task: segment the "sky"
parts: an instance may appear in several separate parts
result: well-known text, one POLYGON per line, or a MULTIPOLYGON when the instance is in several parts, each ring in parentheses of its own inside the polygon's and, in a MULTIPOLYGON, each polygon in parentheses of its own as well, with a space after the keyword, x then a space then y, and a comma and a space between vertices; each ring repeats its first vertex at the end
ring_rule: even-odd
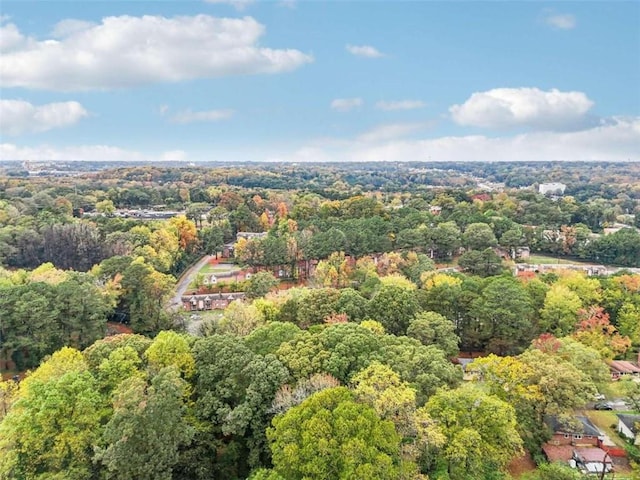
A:
POLYGON ((640 1, 372 1, 306 0, 98 1, 2 0, 0 7, 0 160, 90 160, 267 161, 290 162, 329 161, 518 161, 545 160, 592 161, 640 161, 640 1))

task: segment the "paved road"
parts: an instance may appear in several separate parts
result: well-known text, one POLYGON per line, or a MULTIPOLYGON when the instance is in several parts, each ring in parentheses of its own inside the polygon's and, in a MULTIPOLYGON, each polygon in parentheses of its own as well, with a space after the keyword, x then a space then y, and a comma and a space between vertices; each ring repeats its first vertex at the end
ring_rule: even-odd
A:
POLYGON ((181 298, 187 289, 193 278, 199 271, 212 257, 211 254, 203 257, 195 264, 186 271, 177 282, 175 295, 171 298, 168 309, 172 310, 178 310, 182 305, 181 298))

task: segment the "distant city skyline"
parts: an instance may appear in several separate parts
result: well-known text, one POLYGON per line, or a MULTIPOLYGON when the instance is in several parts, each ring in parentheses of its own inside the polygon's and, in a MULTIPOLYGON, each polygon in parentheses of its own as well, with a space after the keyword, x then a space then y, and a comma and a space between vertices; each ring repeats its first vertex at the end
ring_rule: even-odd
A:
POLYGON ((238 0, 174 1, 29 1, 3 0, 0 15, 0 160, 223 161, 529 161, 533 160, 640 161, 640 2, 348 1, 238 0))

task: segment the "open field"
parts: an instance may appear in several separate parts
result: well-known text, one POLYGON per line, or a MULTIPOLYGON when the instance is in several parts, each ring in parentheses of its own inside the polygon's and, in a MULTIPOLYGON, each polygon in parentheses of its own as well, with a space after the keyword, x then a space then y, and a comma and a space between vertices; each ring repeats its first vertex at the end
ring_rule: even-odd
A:
POLYGON ((590 264, 594 264, 591 262, 587 262, 579 260, 571 259, 558 258, 544 255, 536 254, 532 254, 526 262, 530 264, 590 264))
POLYGON ((216 274, 223 273, 227 273, 240 270, 240 269, 237 265, 228 263, 220 263, 216 264, 206 263, 199 271, 198 273, 203 274, 208 274, 212 273, 216 274))
MULTIPOLYGON (((188 288, 191 289, 197 288, 196 280, 199 275, 208 275, 213 274, 217 276, 219 275, 232 274, 240 272, 240 269, 237 265, 229 263, 211 263, 209 262, 204 264, 198 272, 193 275, 189 284, 188 288)), ((234 280, 234 277, 221 278, 222 281, 230 281, 234 280)))

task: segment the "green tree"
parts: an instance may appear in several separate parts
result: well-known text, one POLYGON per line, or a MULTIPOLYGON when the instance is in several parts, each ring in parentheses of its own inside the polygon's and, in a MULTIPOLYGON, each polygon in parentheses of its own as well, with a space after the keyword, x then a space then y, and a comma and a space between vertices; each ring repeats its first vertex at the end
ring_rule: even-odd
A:
POLYGON ((258 327, 264 324, 264 319, 258 310, 253 304, 247 303, 241 300, 236 300, 231 303, 224 311, 222 318, 220 319, 216 329, 218 333, 227 334, 231 334, 239 336, 245 336, 249 334, 258 327))
POLYGON ((268 460, 265 433, 269 420, 268 411, 279 388, 289 377, 287 370, 273 355, 261 356, 253 353, 234 336, 213 335, 199 340, 194 344, 193 352, 196 363, 195 392, 196 397, 195 414, 202 430, 196 439, 195 451, 199 452, 197 463, 189 466, 191 473, 195 469, 202 469, 210 477, 223 474, 223 463, 235 466, 229 471, 224 471, 224 478, 246 476, 251 469, 265 464, 268 460), (219 459, 212 467, 208 466, 211 458, 219 459))
POLYGON ((268 469, 261 468, 253 472, 249 478, 249 480, 287 480, 276 472, 272 470, 268 469))
POLYGON ((564 273, 558 281, 556 285, 562 285, 567 287, 579 297, 582 304, 586 307, 594 305, 600 302, 602 298, 600 282, 596 279, 592 278, 587 278, 582 272, 570 272, 568 273, 564 273))
POLYGON ((452 480, 484 478, 486 473, 497 470, 504 470, 509 462, 522 452, 522 442, 516 430, 516 415, 512 406, 496 397, 487 394, 472 385, 449 391, 441 390, 427 402, 425 409, 441 429, 447 440, 441 452, 441 459, 446 463, 449 476, 452 480))
POLYGON ((462 237, 462 243, 466 248, 474 250, 483 250, 497 245, 497 241, 494 233, 490 226, 484 223, 473 223, 468 225, 462 237))
POLYGON ((292 340, 301 334, 302 330, 294 324, 283 322, 271 322, 256 329, 243 339, 245 343, 254 353, 261 355, 265 355, 269 353, 275 354, 282 343, 292 340))
POLYGON ((425 232, 427 239, 426 243, 429 245, 433 258, 434 256, 443 259, 447 259, 454 255, 461 245, 461 233, 455 222, 445 222, 437 225, 437 227, 425 232))
POLYGON ((410 323, 413 318, 418 311, 419 306, 416 300, 415 294, 412 290, 393 285, 383 285, 367 304, 367 317, 380 322, 385 328, 390 333, 401 335, 405 334, 410 323))
POLYGON ((204 253, 211 255, 216 255, 217 259, 218 254, 222 249, 224 245, 224 232, 222 228, 217 226, 210 227, 199 230, 198 235, 204 253))
POLYGON ((142 361, 137 352, 131 346, 125 346, 112 351, 107 358, 102 361, 97 369, 96 376, 102 391, 106 394, 111 394, 121 382, 131 377, 136 376, 143 378, 147 376, 141 371, 142 361))
POLYGON ((594 477, 582 475, 579 471, 567 465, 557 462, 545 464, 539 465, 535 472, 527 473, 520 478, 523 480, 586 480, 594 477))
POLYGON ((0 425, 0 478, 13 479, 53 478, 57 475, 71 480, 91 478, 94 473, 92 462, 92 448, 99 437, 105 416, 108 412, 105 399, 98 393, 98 385, 84 365, 77 364, 68 366, 66 372, 63 366, 55 375, 45 363, 42 370, 22 388, 17 400, 0 425))
POLYGON ((343 313, 347 315, 350 321, 359 322, 365 318, 366 314, 367 299, 362 296, 358 291, 351 288, 345 288, 340 290, 340 295, 335 305, 336 313, 343 313))
POLYGON ((122 382, 114 394, 113 400, 114 412, 103 432, 101 444, 96 450, 95 459, 107 469, 107 478, 115 479, 168 480, 172 479, 172 470, 178 461, 178 448, 190 442, 193 432, 186 420, 183 400, 186 384, 181 378, 177 368, 173 366, 162 369, 152 380, 150 385, 137 375, 122 382))
POLYGON ((578 319, 578 312, 583 306, 581 301, 578 295, 565 286, 556 284, 550 288, 545 297, 544 306, 541 312, 541 317, 540 326, 543 331, 552 333, 557 336, 565 336, 573 331, 578 319))
POLYGON ((640 318, 640 306, 629 303, 623 304, 618 313, 618 325, 620 334, 629 337, 634 346, 640 344, 640 322, 638 321, 640 318))
POLYGON ((421 286, 421 277, 426 272, 435 271, 435 264, 427 255, 420 253, 408 252, 401 268, 401 272, 416 285, 421 286))
POLYGON ((137 354, 140 359, 153 340, 137 334, 120 334, 118 335, 110 336, 97 341, 82 352, 85 361, 91 370, 95 371, 104 360, 108 358, 112 352, 120 348, 127 347, 131 347, 137 354))
POLYGON ((380 420, 373 408, 356 403, 351 392, 342 386, 316 393, 299 405, 288 410, 284 415, 274 418, 273 425, 266 433, 270 441, 275 471, 289 479, 345 479, 362 478, 397 479, 400 461, 399 454, 400 440, 391 422, 380 420))
POLYGON ((417 404, 421 405, 441 387, 455 388, 462 379, 462 372, 445 356, 444 352, 435 346, 425 346, 415 339, 404 337, 397 337, 393 335, 386 335, 381 338, 381 344, 378 356, 380 362, 389 366, 416 390, 417 396, 417 404))
POLYGON ((415 318, 410 324, 407 330, 407 336, 417 339, 424 345, 434 345, 439 347, 448 356, 454 356, 458 351, 458 345, 459 339, 455 333, 455 325, 449 320, 440 314, 433 312, 422 312, 417 314, 415 318))
POLYGON ((588 377, 596 386, 603 386, 610 382, 610 373, 607 365, 598 351, 569 337, 558 338, 559 348, 554 352, 560 357, 571 364, 588 377))
POLYGON ((313 325, 322 324, 326 318, 336 312, 336 304, 340 296, 340 292, 332 288, 323 288, 319 289, 309 289, 305 290, 298 304, 297 317, 296 321, 301 328, 307 328, 313 325))
POLYGON ((517 357, 500 357, 492 354, 486 357, 479 358, 467 366, 467 372, 483 385, 487 392, 505 401, 514 407, 518 421, 518 430, 528 450, 537 451, 543 442, 547 440, 547 429, 536 411, 536 407, 543 399, 543 393, 537 382, 536 370, 530 365, 522 361, 517 357))
POLYGON ((530 349, 519 356, 520 360, 531 368, 534 373, 530 382, 537 384, 542 394, 542 399, 535 404, 540 425, 546 415, 562 415, 582 407, 593 398, 597 390, 590 378, 567 361, 561 361, 558 357, 546 354, 536 349, 530 349))
POLYGON ((508 249, 513 259, 515 256, 515 248, 523 245, 525 241, 524 236, 522 229, 518 226, 514 226, 514 227, 504 232, 500 238, 500 245, 508 249))
POLYGON ((150 371, 156 373, 167 367, 172 366, 176 367, 182 378, 188 379, 192 377, 195 372, 195 362, 191 350, 190 343, 193 338, 170 331, 164 331, 159 333, 145 352, 145 356, 150 371))
POLYGON ((115 212, 115 208, 114 204, 111 200, 107 199, 102 201, 97 202, 95 206, 97 212, 102 213, 107 215, 111 215, 115 212))
POLYGON ((255 299, 264 296, 272 290, 279 282, 270 272, 264 271, 260 271, 252 276, 247 282, 245 293, 248 299, 255 299))
POLYGON ((471 328, 462 333, 464 343, 471 343, 470 338, 476 337, 480 345, 498 354, 519 353, 529 344, 533 336, 531 321, 533 310, 530 298, 521 283, 511 278, 496 278, 490 282, 482 292, 482 296, 476 299, 473 304, 472 313, 476 321, 471 328))
POLYGON ((404 437, 415 437, 416 433, 416 391, 407 383, 402 381, 399 376, 389 367, 378 362, 372 362, 369 366, 357 374, 352 378, 353 392, 357 400, 374 408, 379 417, 384 420, 388 420, 393 422, 398 433, 404 437))
POLYGON ((461 255, 458 261, 459 266, 465 271, 475 275, 477 275, 485 277, 499 274, 503 271, 502 260, 490 247, 482 251, 470 250, 461 255))
POLYGON ((640 384, 631 378, 622 378, 619 383, 620 390, 626 403, 631 406, 633 410, 640 410, 640 384))

